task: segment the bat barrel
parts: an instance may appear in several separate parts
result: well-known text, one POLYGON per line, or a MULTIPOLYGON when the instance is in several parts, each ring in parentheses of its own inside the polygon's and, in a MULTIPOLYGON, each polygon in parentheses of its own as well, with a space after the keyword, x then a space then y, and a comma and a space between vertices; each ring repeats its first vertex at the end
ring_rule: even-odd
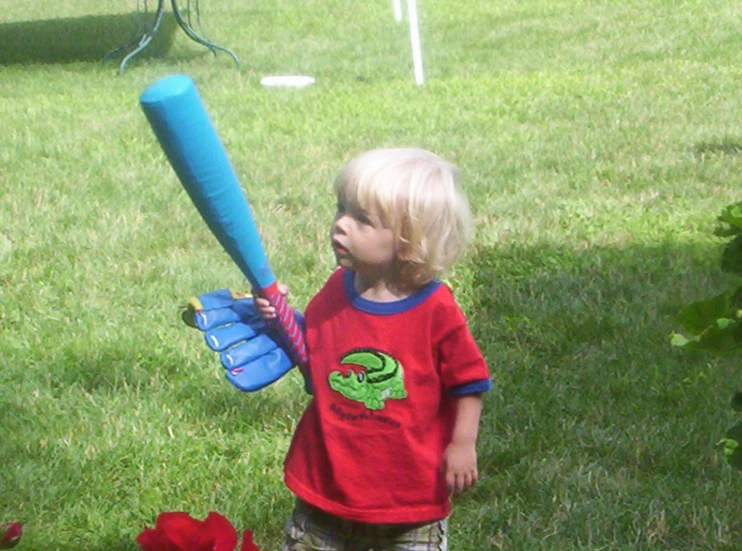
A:
POLYGON ((294 313, 277 289, 276 279, 271 269, 248 203, 223 145, 205 108, 192 79, 184 75, 171 75, 156 82, 146 89, 140 98, 140 104, 158 140, 183 186, 209 228, 255 289, 260 290, 278 311, 279 329, 290 350, 292 358, 301 367, 307 366, 307 354, 302 332, 296 321, 294 313))
POLYGON ((205 108, 192 79, 184 75, 171 75, 154 83, 141 95, 140 104, 156 136, 183 186, 214 235, 255 288, 261 289, 274 282, 275 278, 261 243, 260 237, 247 201, 222 143, 205 108))

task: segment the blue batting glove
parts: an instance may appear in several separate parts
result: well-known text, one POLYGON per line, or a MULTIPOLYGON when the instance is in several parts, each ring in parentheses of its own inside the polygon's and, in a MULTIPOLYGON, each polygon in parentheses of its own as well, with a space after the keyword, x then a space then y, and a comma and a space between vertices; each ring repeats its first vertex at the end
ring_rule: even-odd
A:
MULTIPOLYGON (((250 392, 259 390, 281 378, 294 366, 287 351, 283 346, 279 334, 264 321, 256 309, 252 298, 228 289, 222 289, 200 295, 190 300, 182 316, 183 321, 188 325, 204 332, 205 341, 209 348, 219 353, 221 362, 226 371, 226 377, 229 382, 242 391, 250 392)), ((303 317, 300 313, 296 312, 300 325, 304 324, 303 317)))

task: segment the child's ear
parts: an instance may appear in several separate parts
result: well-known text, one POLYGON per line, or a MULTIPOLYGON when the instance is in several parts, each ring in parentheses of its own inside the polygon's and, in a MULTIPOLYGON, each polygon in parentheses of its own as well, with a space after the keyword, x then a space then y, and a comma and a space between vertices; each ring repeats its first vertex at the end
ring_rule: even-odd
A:
POLYGON ((413 254, 413 248, 410 242, 402 238, 398 238, 395 250, 395 259, 401 263, 406 263, 411 261, 413 254))

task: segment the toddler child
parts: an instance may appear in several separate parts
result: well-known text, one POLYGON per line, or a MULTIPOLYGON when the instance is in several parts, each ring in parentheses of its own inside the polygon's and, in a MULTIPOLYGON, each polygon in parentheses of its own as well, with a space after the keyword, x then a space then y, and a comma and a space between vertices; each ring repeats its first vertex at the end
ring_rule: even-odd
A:
MULTIPOLYGON (((492 387, 487 366, 450 289, 438 279, 462 254, 471 234, 470 208, 458 184, 459 170, 439 156, 421 149, 380 149, 367 152, 352 160, 336 178, 337 210, 331 226, 330 241, 339 267, 311 300, 305 310, 306 340, 309 355, 308 382, 313 395, 296 429, 285 462, 285 482, 298 498, 287 527, 283 551, 426 551, 447 549, 446 520, 450 512, 450 495, 467 491, 477 480, 476 442, 481 408, 481 394, 492 387)), ((263 298, 255 301, 263 318, 275 318, 275 311, 263 298)))

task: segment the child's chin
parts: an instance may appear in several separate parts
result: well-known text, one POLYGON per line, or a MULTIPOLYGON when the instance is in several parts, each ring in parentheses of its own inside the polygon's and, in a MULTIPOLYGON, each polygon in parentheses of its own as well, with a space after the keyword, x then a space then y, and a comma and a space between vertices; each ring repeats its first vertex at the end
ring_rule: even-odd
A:
POLYGON ((340 256, 336 255, 336 262, 338 266, 344 268, 348 268, 348 269, 352 268, 352 263, 350 259, 344 256, 340 256))

